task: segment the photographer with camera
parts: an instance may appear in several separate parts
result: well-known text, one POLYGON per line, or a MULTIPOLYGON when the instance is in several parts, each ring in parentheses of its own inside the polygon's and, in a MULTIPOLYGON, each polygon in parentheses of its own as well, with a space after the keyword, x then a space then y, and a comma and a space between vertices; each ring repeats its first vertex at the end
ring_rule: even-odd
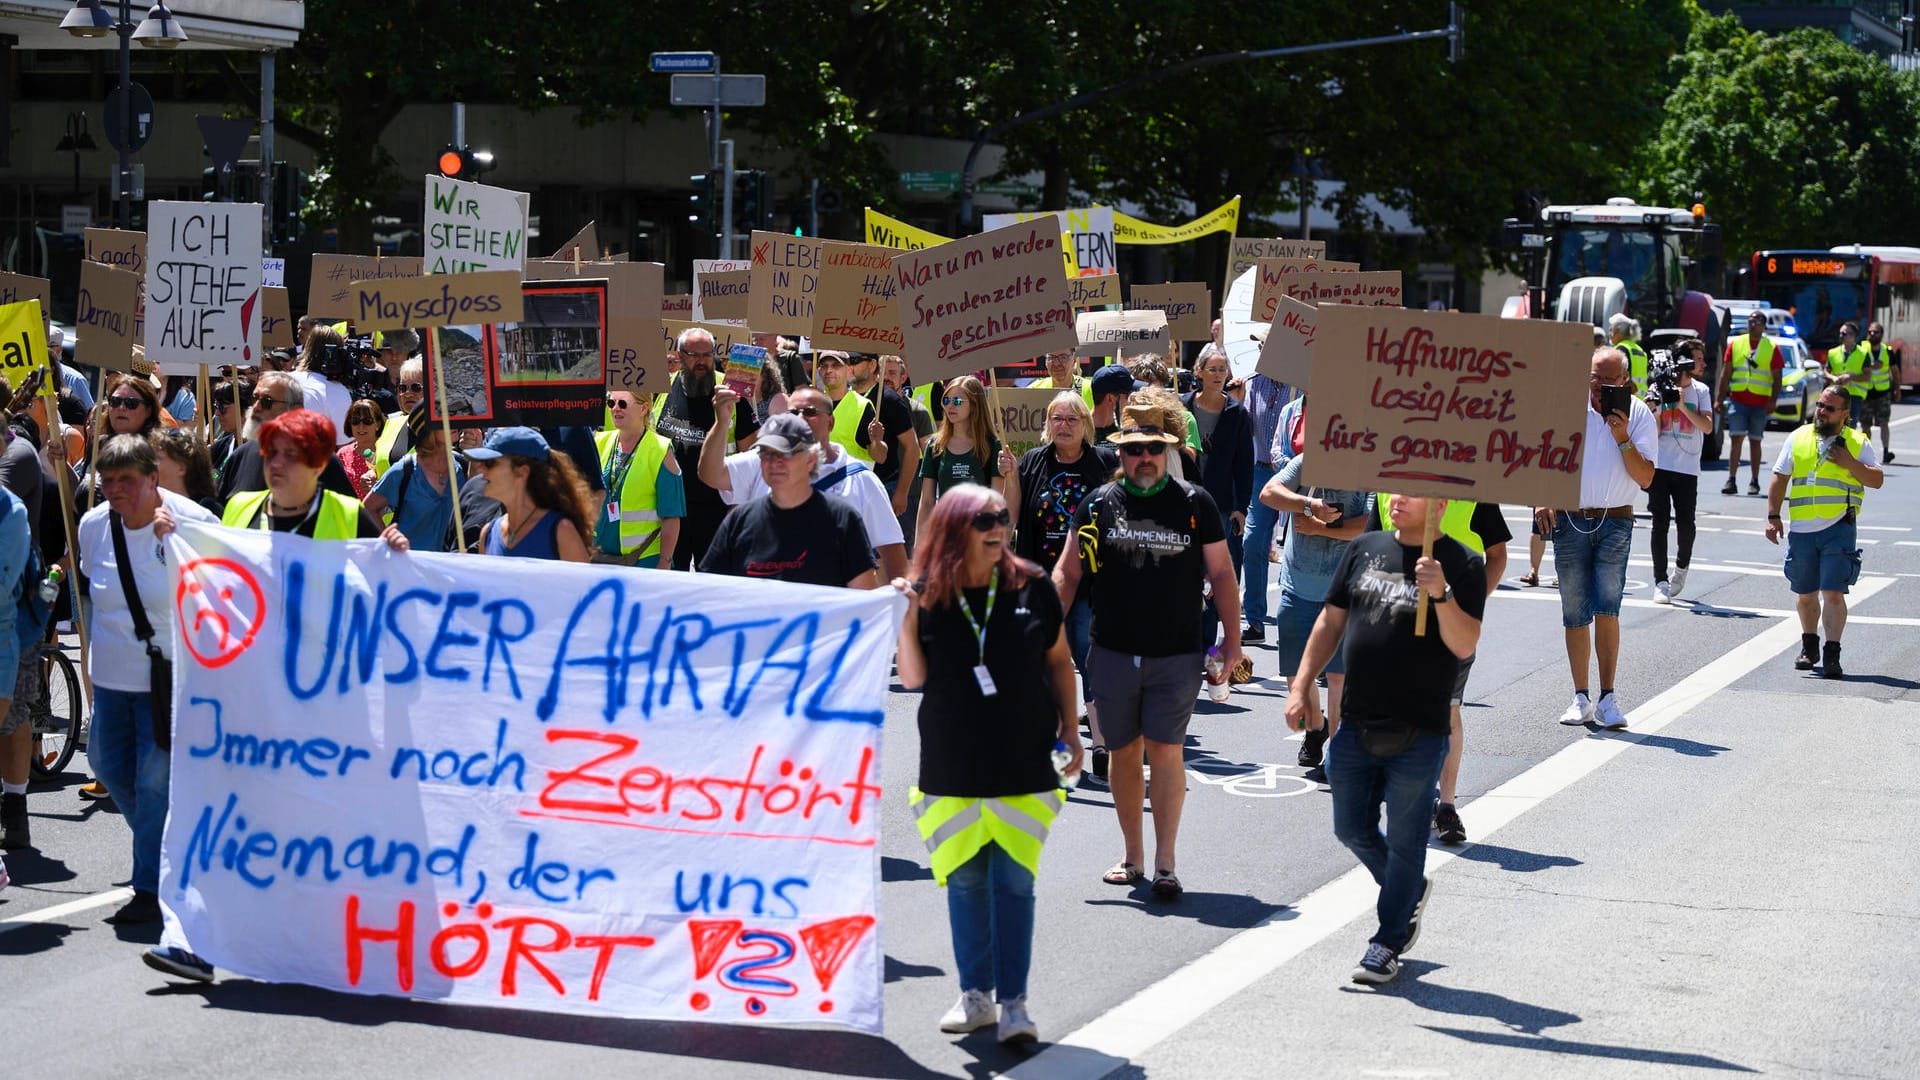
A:
POLYGON ((305 408, 325 415, 334 424, 337 437, 345 441, 352 441, 346 433, 346 414, 355 399, 349 381, 356 364, 341 333, 332 327, 318 325, 309 334, 293 373, 301 386, 305 408))
POLYGON ((1652 519, 1651 547, 1655 582, 1655 603, 1666 605, 1683 590, 1695 536, 1695 510, 1704 439, 1714 428, 1711 392, 1697 376, 1703 373, 1705 353, 1703 342, 1692 338, 1680 344, 1674 355, 1657 349, 1651 355, 1646 403, 1654 412, 1659 429, 1658 448, 1654 478, 1648 489, 1652 519), (1672 578, 1668 577, 1667 534, 1669 519, 1676 525, 1677 547, 1672 578))

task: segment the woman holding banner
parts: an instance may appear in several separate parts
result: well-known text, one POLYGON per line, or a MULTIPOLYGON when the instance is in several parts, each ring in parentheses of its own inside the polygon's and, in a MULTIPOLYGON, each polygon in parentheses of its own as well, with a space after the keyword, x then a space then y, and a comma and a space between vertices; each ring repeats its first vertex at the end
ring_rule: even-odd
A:
POLYGON ((1059 597, 1045 571, 1008 550, 1011 516, 1002 495, 968 482, 949 490, 926 522, 910 576, 892 583, 911 600, 900 633, 896 667, 903 687, 924 689, 918 716, 921 745, 919 781, 909 798, 937 882, 947 887, 952 939, 962 993, 938 1024, 943 1033, 966 1033, 996 1022, 994 999, 998 996, 997 1036, 1002 1043, 1033 1042, 1038 1034, 1025 1006, 1033 933, 1035 875, 1047 831, 1064 804, 1060 784, 1080 771, 1081 752, 1073 693, 1074 667, 1065 638, 1059 597))
POLYGON ((358 500, 321 488, 319 482, 324 466, 333 456, 338 436, 330 419, 319 413, 300 408, 275 417, 260 428, 258 439, 268 490, 236 493, 226 507, 221 523, 230 527, 289 532, 314 539, 329 540, 381 537, 398 552, 408 550, 408 539, 397 526, 384 526, 358 500))
POLYGON ((1018 463, 995 435, 986 391, 976 376, 964 375, 946 382, 941 401, 944 409, 939 428, 920 460, 921 496, 916 521, 916 536, 926 528, 937 500, 955 486, 966 483, 985 485, 1004 495, 1009 478, 1014 474, 1018 463))
POLYGON ((492 430, 483 446, 466 452, 465 456, 474 472, 486 480, 485 494, 502 505, 502 514, 489 522, 482 534, 482 553, 489 555, 578 562, 591 561, 585 538, 591 535, 592 517, 588 487, 566 454, 552 454, 545 438, 531 428, 513 427, 492 430))

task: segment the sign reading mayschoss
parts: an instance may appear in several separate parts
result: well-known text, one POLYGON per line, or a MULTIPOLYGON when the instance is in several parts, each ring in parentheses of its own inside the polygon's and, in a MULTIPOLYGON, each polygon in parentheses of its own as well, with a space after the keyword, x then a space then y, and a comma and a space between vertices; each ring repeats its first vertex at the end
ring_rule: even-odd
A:
POLYGON ((760 1024, 831 1023, 880 1031, 883 959, 876 920, 883 704, 902 602, 892 594, 723 578, 681 581, 656 571, 535 562, 391 552, 376 542, 333 542, 185 524, 166 546, 176 572, 174 763, 162 871, 165 938, 241 975, 343 991, 545 1011, 667 1020, 760 1024))
POLYGON ((257 204, 152 201, 148 206, 146 297, 144 356, 163 374, 196 374, 202 366, 254 366, 260 353, 260 296, 262 273, 261 207, 257 204))

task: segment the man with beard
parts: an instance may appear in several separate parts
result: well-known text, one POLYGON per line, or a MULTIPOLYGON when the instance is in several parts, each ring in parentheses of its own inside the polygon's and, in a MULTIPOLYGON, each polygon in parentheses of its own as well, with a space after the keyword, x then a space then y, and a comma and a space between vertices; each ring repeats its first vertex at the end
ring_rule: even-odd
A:
MULTIPOLYGON (((240 434, 240 442, 233 449, 222 472, 219 495, 223 505, 237 492, 266 490, 267 486, 257 438, 260 428, 267 422, 288 412, 305 408, 303 384, 292 372, 268 372, 261 375, 252 395, 252 404, 240 434)), ((338 458, 330 454, 318 480, 322 488, 357 500, 357 493, 338 458)))
MULTIPOLYGON (((714 420, 715 344, 710 332, 694 326, 679 335, 674 353, 680 369, 658 410, 654 431, 670 439, 684 481, 687 506, 678 541, 672 553, 672 570, 687 570, 702 558, 728 508, 720 493, 698 479, 701 447, 714 420)), ((760 425, 752 409, 739 409, 734 412, 731 449, 738 452, 752 447, 760 425)))

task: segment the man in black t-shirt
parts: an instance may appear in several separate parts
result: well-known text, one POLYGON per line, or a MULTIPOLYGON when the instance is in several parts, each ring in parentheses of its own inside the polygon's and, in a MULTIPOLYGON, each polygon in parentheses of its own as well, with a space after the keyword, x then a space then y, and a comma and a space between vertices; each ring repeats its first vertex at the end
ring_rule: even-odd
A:
POLYGON ((1435 788, 1449 744, 1449 703, 1461 660, 1475 653, 1487 586, 1481 564, 1463 544, 1443 534, 1434 541, 1431 557, 1421 555, 1420 540, 1429 514, 1444 515, 1445 501, 1394 495, 1388 501, 1394 532, 1366 533, 1348 545, 1290 688, 1286 713, 1290 727, 1318 728, 1321 724, 1315 681, 1338 647, 1346 670, 1341 724, 1330 742, 1326 771, 1333 796, 1334 831, 1380 885, 1379 926, 1352 977, 1357 983, 1385 983, 1399 974, 1399 957, 1415 943, 1431 882, 1424 875, 1426 845, 1435 806, 1435 788), (1425 636, 1415 636, 1417 610, 1431 602, 1425 636), (1385 836, 1378 827, 1383 803, 1388 824, 1385 836))
POLYGON ((1089 589, 1093 620, 1085 677, 1091 686, 1109 759, 1109 781, 1125 845, 1124 859, 1103 876, 1109 884, 1132 885, 1142 879, 1143 758, 1151 764, 1156 852, 1152 888, 1155 896, 1171 900, 1183 891, 1176 870, 1175 847, 1185 788, 1184 740, 1199 687, 1206 646, 1202 636, 1202 581, 1211 582, 1226 636, 1220 655, 1228 671, 1240 660, 1238 592, 1219 511, 1204 489, 1167 476, 1167 449, 1182 441, 1153 423, 1158 413, 1150 406, 1127 406, 1122 429, 1109 440, 1120 449, 1124 478, 1100 487, 1081 502, 1072 521, 1077 540, 1062 551, 1053 573, 1063 609, 1071 607, 1077 588, 1089 589))
MULTIPOLYGON (((675 345, 680 369, 655 416, 655 431, 671 440, 685 486, 687 509, 672 556, 672 570, 684 570, 701 561, 728 508, 719 493, 698 479, 698 465, 702 445, 714 419, 715 341, 706 330, 696 327, 683 331, 675 345)), ((760 425, 752 409, 736 409, 731 450, 740 451, 753 446, 760 425)))
POLYGON ((739 506, 721 522, 701 563, 701 571, 819 585, 872 588, 878 584, 872 547, 859 514, 851 502, 815 490, 811 482, 817 441, 805 419, 790 413, 769 417, 756 444, 762 476, 770 493, 739 506))
POLYGON ((896 391, 880 384, 877 356, 857 353, 849 357, 850 391, 872 400, 877 396, 878 418, 859 432, 858 441, 874 460, 874 471, 887 489, 896 517, 904 512, 919 470, 921 443, 913 424, 912 409, 904 397, 896 391), (877 441, 885 444, 885 451, 875 450, 877 441), (881 439, 874 440, 876 423, 881 439))

